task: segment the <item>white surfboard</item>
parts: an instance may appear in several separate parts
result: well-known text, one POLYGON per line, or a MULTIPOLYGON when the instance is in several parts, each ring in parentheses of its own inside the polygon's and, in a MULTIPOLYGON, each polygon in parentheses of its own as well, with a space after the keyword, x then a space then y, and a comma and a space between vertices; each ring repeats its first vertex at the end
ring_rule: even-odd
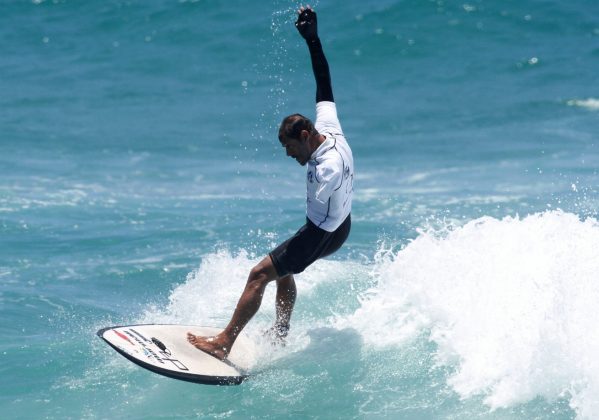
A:
POLYGON ((222 361, 196 348, 187 341, 187 332, 203 336, 212 336, 218 334, 222 329, 210 327, 158 324, 146 324, 142 325, 116 326, 100 329, 97 334, 118 352, 129 360, 150 371, 172 378, 196 383, 216 385, 232 385, 239 384, 248 377, 250 368, 256 363, 256 347, 250 339, 243 335, 238 337, 227 359, 222 361))

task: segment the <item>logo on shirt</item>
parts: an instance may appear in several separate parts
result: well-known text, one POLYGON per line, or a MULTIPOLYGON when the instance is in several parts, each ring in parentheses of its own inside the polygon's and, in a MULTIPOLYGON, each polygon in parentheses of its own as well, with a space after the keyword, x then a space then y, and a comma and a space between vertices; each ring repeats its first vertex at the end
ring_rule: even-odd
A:
POLYGON ((309 183, 313 183, 313 173, 310 169, 310 171, 308 171, 307 175, 307 179, 309 183))
POLYGON ((346 179, 350 176, 350 170, 349 166, 348 166, 344 168, 344 172, 343 176, 345 180, 346 179))

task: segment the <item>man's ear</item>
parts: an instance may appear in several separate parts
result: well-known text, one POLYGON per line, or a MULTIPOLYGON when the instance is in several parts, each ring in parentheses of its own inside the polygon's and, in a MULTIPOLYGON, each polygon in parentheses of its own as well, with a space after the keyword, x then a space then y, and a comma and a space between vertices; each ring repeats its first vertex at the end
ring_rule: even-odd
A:
POLYGON ((300 139, 301 137, 302 141, 306 141, 309 137, 310 134, 309 133, 307 130, 302 130, 300 133, 300 139))

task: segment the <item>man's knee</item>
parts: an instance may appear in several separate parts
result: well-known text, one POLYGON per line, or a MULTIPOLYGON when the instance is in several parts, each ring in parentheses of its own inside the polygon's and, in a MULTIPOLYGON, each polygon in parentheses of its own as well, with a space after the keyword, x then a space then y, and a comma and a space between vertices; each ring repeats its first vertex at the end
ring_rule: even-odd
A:
POLYGON ((248 283, 255 282, 259 283, 268 282, 268 277, 264 269, 264 268, 259 265, 257 265, 252 268, 249 274, 248 281, 248 283))
POLYGON ((260 287, 265 286, 271 281, 277 279, 276 271, 273 266, 269 256, 267 257, 251 269, 248 279, 248 284, 253 284, 260 287))

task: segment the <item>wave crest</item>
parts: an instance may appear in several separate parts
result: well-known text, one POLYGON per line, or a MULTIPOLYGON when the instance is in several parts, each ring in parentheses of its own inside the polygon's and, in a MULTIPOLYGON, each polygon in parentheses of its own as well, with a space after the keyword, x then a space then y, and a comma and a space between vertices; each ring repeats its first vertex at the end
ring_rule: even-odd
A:
POLYGON ((481 394, 492 409, 511 406, 540 396, 550 400, 570 395, 570 405, 581 417, 597 417, 599 413, 599 363, 596 357, 599 352, 599 310, 599 283, 596 276, 599 271, 599 223, 593 218, 582 220, 576 215, 559 211, 551 211, 523 217, 507 217, 502 220, 484 216, 463 226, 424 231, 414 240, 398 252, 381 250, 374 273, 378 284, 365 294, 360 308, 350 317, 340 321, 359 330, 366 341, 375 346, 403 346, 406 341, 424 333, 436 344, 436 362, 454 369, 447 382, 463 399, 481 394))

